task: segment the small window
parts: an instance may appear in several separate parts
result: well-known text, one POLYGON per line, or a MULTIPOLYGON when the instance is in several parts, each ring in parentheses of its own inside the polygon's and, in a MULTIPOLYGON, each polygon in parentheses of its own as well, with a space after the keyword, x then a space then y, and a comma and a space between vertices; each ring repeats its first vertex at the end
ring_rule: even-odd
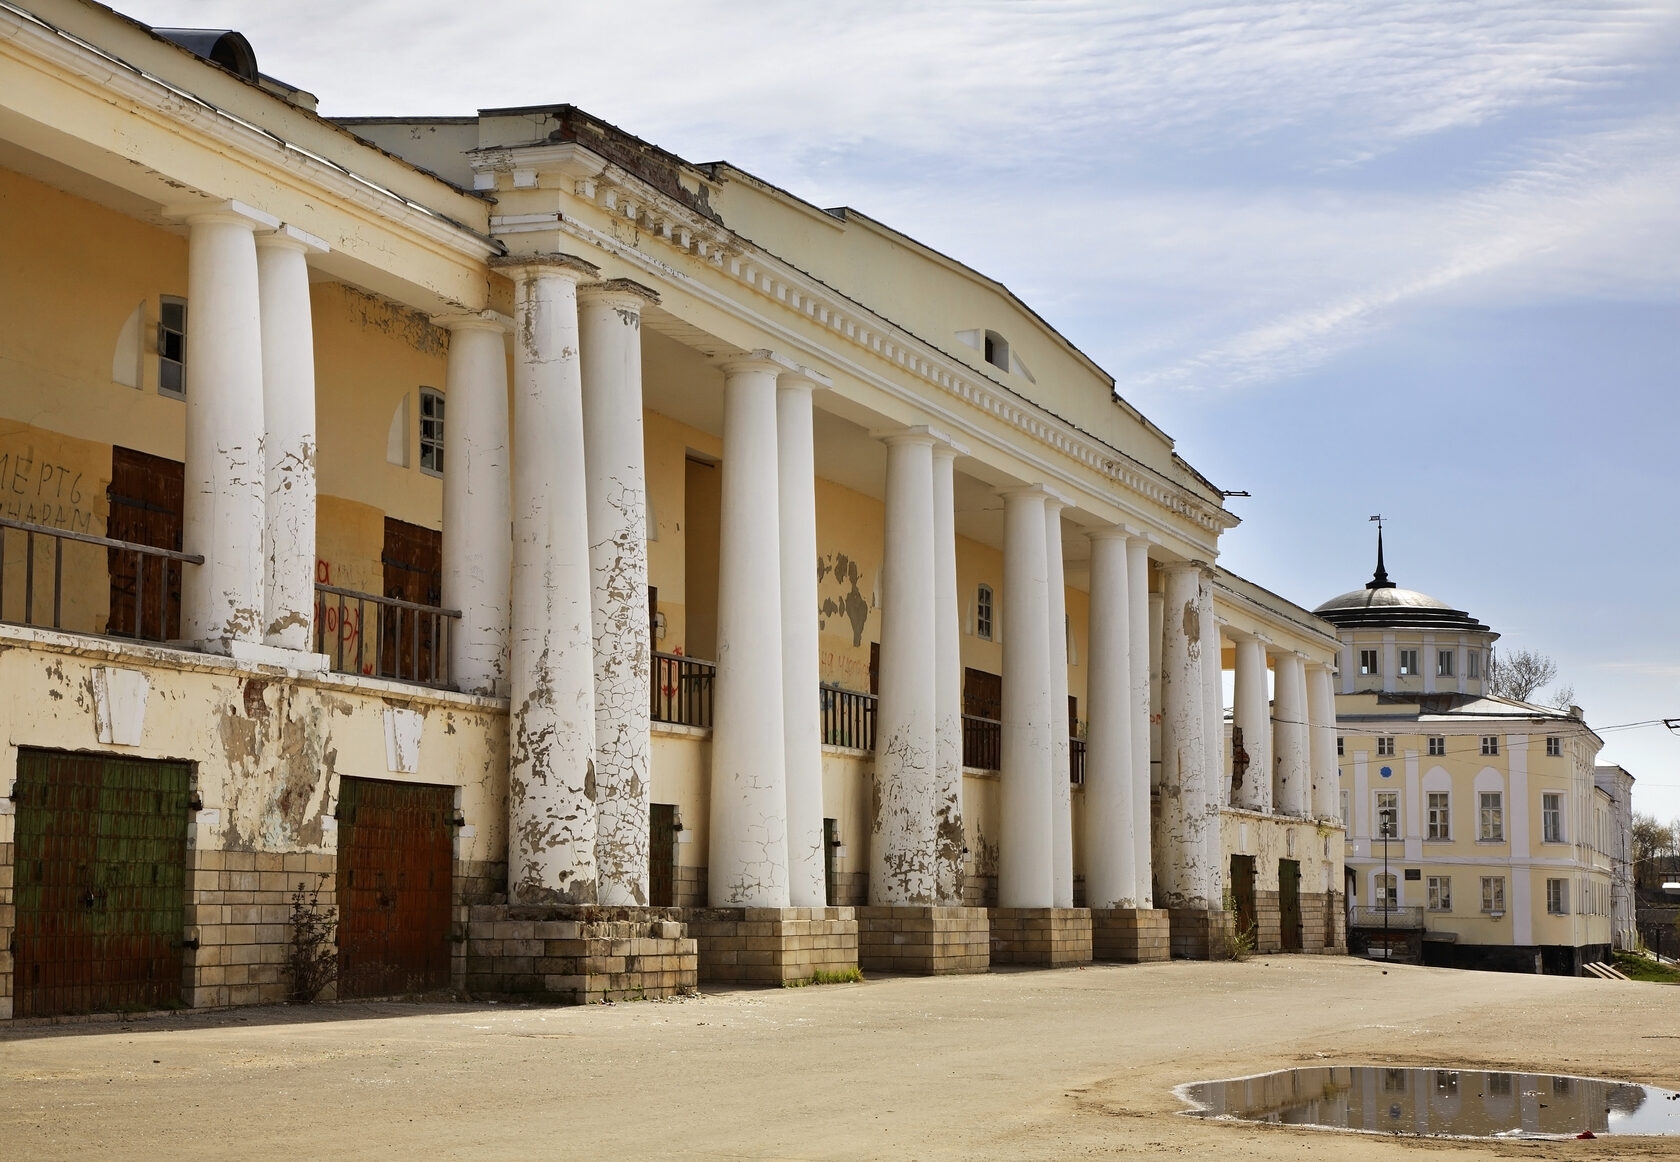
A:
POLYGON ((1359 672, 1363 675, 1374 675, 1379 673, 1378 651, 1374 649, 1361 649, 1359 653, 1359 672))
POLYGON ((1547 757, 1561 757, 1561 739, 1557 736, 1548 736, 1546 739, 1546 752, 1547 757))
POLYGON ((443 443, 445 399, 441 392, 423 386, 420 390, 420 468, 427 474, 441 476, 444 470, 444 448, 443 443))
POLYGON ((1437 676, 1450 677, 1454 675, 1455 652, 1451 649, 1438 651, 1437 670, 1437 676))
POLYGON ((1398 651, 1399 663, 1399 675, 1404 676, 1415 676, 1419 674, 1419 651, 1415 649, 1403 649, 1398 651))
POLYGON ((1497 756, 1499 753, 1499 740, 1498 736, 1481 736, 1481 749, 1480 753, 1484 756, 1497 756))
POLYGON ((1482 912, 1501 916, 1505 910, 1505 877, 1481 877, 1482 912))
POLYGON ((157 331, 158 371, 159 393, 184 398, 186 389, 185 361, 186 299, 172 296, 162 296, 160 302, 160 318, 157 331))
POLYGON ((993 591, 990 586, 982 584, 978 586, 976 594, 976 607, 975 630, 976 636, 985 640, 993 640, 993 591))
POLYGON ((1428 738, 1428 755, 1440 757, 1446 755, 1445 740, 1443 736, 1432 736, 1428 738))
POLYGON ((1479 823, 1478 838, 1483 841, 1504 841, 1503 824, 1502 792, 1484 792, 1480 794, 1479 823))
POLYGON ((1451 876, 1429 876, 1427 882, 1427 906, 1430 911, 1441 912, 1448 912, 1452 911, 1451 876))
POLYGON ((1567 880, 1560 878, 1551 878, 1546 881, 1547 912, 1554 915, 1563 915, 1568 913, 1568 903, 1567 880))
POLYGON ((1351 792, 1345 789, 1340 791, 1340 812, 1344 830, 1351 830, 1351 792))
POLYGON ((1336 753, 1339 757, 1345 755, 1345 738, 1342 736, 1337 736, 1336 743, 1336 753))
POLYGON ((1543 841, 1549 843, 1565 843, 1563 823, 1563 794, 1555 792, 1546 792, 1542 796, 1543 841))
POLYGON ((1427 838, 1433 840, 1450 840, 1450 808, 1449 792, 1429 792, 1427 796, 1427 838))
POLYGON ((1397 908, 1398 897, 1396 877, 1393 873, 1384 874, 1380 873, 1375 877, 1377 908, 1391 912, 1397 908))
POLYGON ((1392 757, 1395 753, 1395 739, 1391 736, 1379 736, 1376 741, 1376 752, 1379 757, 1392 757))
POLYGON ((1480 679, 1481 660, 1479 651, 1472 650, 1467 652, 1466 661, 1466 677, 1470 679, 1480 679))
POLYGON ((1398 838, 1398 792, 1378 792, 1376 797, 1378 826, 1377 838, 1398 838))
POLYGON ((1006 340, 997 333, 989 330, 984 333, 983 351, 986 362, 1004 371, 1010 371, 1009 345, 1006 340))

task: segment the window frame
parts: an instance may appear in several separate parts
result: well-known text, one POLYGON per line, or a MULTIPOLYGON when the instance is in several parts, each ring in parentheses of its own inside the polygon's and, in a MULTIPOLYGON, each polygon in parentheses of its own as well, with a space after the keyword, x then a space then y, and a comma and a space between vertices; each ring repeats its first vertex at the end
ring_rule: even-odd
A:
POLYGON ((1438 841, 1451 841, 1451 829, 1450 792, 1442 791, 1425 792, 1426 812, 1426 839, 1438 841), (1436 802, 1437 798, 1441 801, 1438 808, 1436 802))
POLYGON ((156 346, 158 383, 158 393, 168 398, 184 400, 187 394, 186 339, 190 323, 187 297, 166 294, 159 297, 159 318, 157 324, 156 346), (164 370, 166 365, 178 368, 179 387, 166 387, 164 370), (175 336, 179 342, 179 359, 165 353, 167 336, 175 336), (166 317, 169 308, 180 307, 180 328, 170 327, 166 317))
POLYGON ((1429 757, 1444 757, 1446 753, 1445 740, 1444 736, 1428 736, 1427 753, 1429 757))
POLYGON ((1448 913, 1452 912, 1452 876, 1430 876, 1426 878, 1426 910, 1433 912, 1448 913))
POLYGON ((431 387, 422 385, 419 389, 419 450, 418 465, 422 473, 441 479, 447 467, 444 457, 444 435, 446 420, 446 398, 443 392, 431 387), (435 433, 428 437, 428 425, 435 425, 435 433), (428 465, 428 453, 430 453, 434 464, 428 465), (429 405, 436 412, 428 416, 429 405))
POLYGON ((1388 735, 1377 736, 1376 743, 1376 756, 1381 757, 1395 757, 1395 743, 1394 736, 1388 735))
POLYGON ((1376 649, 1367 649, 1361 648, 1359 652, 1358 667, 1361 676, 1380 676, 1381 668, 1380 651, 1376 649))
POLYGON ((1455 677, 1456 650, 1450 649, 1438 650, 1436 677, 1455 677))
POLYGON ((1562 792, 1544 791, 1541 796, 1542 836, 1542 843, 1563 844, 1568 842, 1564 826, 1564 797, 1562 792))
POLYGON ((1560 736, 1546 736, 1546 757, 1562 757, 1562 749, 1560 736))
POLYGON ((1375 817, 1377 821, 1377 828, 1374 837, 1380 839, 1386 838, 1392 840, 1399 838, 1400 818, 1399 795, 1397 791, 1380 791, 1375 791, 1376 799, 1375 817), (1384 804, 1385 799, 1390 801, 1386 807, 1384 804), (1384 815, 1392 815, 1387 820, 1384 815))
POLYGON ((1505 876, 1482 876, 1481 881, 1481 913, 1493 916, 1502 916, 1505 912, 1505 876))
POLYGON ((1545 880, 1547 915, 1569 915, 1568 889, 1569 885, 1566 878, 1550 877, 1545 880))
POLYGON ((1483 791, 1478 793, 1478 842, 1505 842, 1503 802, 1503 791, 1483 791))
POLYGON ((1384 873, 1378 872, 1373 877, 1373 892, 1378 910, 1393 912, 1399 908, 1399 877, 1395 872, 1384 873))
POLYGON ((1500 754, 1498 734, 1490 736, 1480 736, 1481 740, 1480 754, 1485 757, 1496 757, 1500 754))
POLYGON ((1465 677, 1470 680, 1481 680, 1481 655, 1479 650, 1469 650, 1466 654, 1465 677))
POLYGON ((1421 675, 1420 655, 1421 651, 1416 648, 1402 648, 1397 651, 1397 675, 1404 677, 1415 677, 1421 675))
POLYGON ((989 584, 979 583, 976 590, 975 636, 983 640, 995 641, 995 592, 989 584))

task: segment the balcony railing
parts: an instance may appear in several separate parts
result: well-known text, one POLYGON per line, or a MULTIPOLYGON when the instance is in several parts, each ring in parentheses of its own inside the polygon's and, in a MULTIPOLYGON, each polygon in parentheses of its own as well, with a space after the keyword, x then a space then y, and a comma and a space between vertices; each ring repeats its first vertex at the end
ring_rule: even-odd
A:
POLYGON ((1364 928, 1419 929, 1424 928, 1424 909, 1420 906, 1356 906, 1350 909, 1349 924, 1353 927, 1364 928))
POLYGON ((963 766, 986 770, 997 770, 1001 768, 1001 721, 965 714, 962 719, 963 739, 963 766))
POLYGON ((1072 785, 1083 785, 1085 780, 1086 743, 1084 739, 1070 737, 1070 781, 1072 785))
POLYGON ((446 688, 452 683, 448 672, 449 635, 462 614, 457 610, 319 584, 315 586, 316 600, 315 652, 328 655, 332 670, 446 688))
POLYGON ((716 662, 690 658, 682 655, 655 652, 653 656, 653 671, 651 716, 654 721, 701 728, 711 728, 713 719, 713 693, 716 662))
POLYGON ((876 726, 877 696, 823 683, 820 687, 822 740, 827 745, 873 751, 876 741, 876 726))
MULTIPOLYGON (((203 565, 203 556, 0 517, 0 621, 85 633, 125 637, 137 640, 166 641, 178 636, 180 579, 182 565, 203 565), (109 588, 110 605, 105 626, 65 624, 65 543, 105 549, 105 571, 118 582, 109 588), (11 585, 9 598, 7 581, 12 573, 22 573, 11 585), (132 576, 124 567, 132 561, 132 576)), ((93 561, 73 562, 78 577, 93 561)), ((77 609, 81 620, 89 620, 86 609, 77 609)), ((80 606, 79 593, 72 596, 73 605, 80 606)), ((72 556, 89 556, 73 550, 72 556)), ((85 594, 85 584, 76 588, 85 594)))

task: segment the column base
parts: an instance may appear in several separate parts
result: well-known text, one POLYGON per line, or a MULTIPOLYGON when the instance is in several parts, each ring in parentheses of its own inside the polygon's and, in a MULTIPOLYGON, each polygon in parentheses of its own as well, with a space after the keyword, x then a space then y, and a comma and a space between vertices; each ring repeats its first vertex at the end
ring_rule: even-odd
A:
POLYGON ((1171 925, 1168 911, 1164 909, 1093 909, 1091 913, 1093 958, 1098 961, 1137 963, 1164 961, 1170 958, 1171 925))
POLYGON ((586 1004, 638 999, 657 999, 697 991, 697 942, 686 934, 679 909, 574 905, 502 905, 475 905, 468 909, 465 987, 471 995, 513 995, 565 1004, 586 1004))
POLYGON ((808 982, 822 974, 849 974, 859 969, 859 925, 853 908, 705 908, 684 909, 687 927, 697 946, 700 983, 784 985, 808 982))
POLYGON ((1201 908, 1169 908, 1171 958, 1178 959, 1209 960, 1223 959, 1229 956, 1232 915, 1222 910, 1201 908))
POLYGON ((324 673, 330 669, 331 661, 329 655, 236 639, 218 638, 191 642, 191 647, 205 653, 232 658, 237 661, 283 668, 304 673, 324 673))
POLYGON ((993 908, 987 910, 990 933, 990 962, 994 965, 1007 964, 1043 967, 1058 967, 1089 963, 1092 959, 1092 911, 1082 908, 993 908))
POLYGON ((940 975, 987 972, 990 960, 989 925, 986 910, 956 906, 868 906, 857 908, 859 965, 865 970, 924 975, 940 975))

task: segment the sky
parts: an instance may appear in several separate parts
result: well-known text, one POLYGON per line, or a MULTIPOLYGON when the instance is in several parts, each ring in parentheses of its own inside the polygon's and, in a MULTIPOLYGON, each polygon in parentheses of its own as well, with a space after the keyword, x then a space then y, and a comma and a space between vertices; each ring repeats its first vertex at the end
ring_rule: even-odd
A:
POLYGON ((1680 2, 1578 5, 1490 0, 1171 2, 829 0, 822 5, 726 0, 644 0, 632 6, 547 0, 129 0, 120 10, 149 24, 237 28, 251 40, 262 70, 318 94, 324 115, 461 115, 496 106, 570 102, 694 162, 726 160, 821 206, 850 205, 1002 281, 1116 378, 1118 391, 1175 439, 1179 453, 1222 488, 1252 493, 1227 504, 1244 522, 1222 539, 1221 564, 1309 608, 1370 578, 1375 514, 1384 513, 1389 574, 1492 625, 1506 647, 1549 653, 1606 744, 1601 756, 1636 775, 1635 810, 1680 818, 1680 738, 1660 724, 1680 711, 1680 189, 1680 2))

